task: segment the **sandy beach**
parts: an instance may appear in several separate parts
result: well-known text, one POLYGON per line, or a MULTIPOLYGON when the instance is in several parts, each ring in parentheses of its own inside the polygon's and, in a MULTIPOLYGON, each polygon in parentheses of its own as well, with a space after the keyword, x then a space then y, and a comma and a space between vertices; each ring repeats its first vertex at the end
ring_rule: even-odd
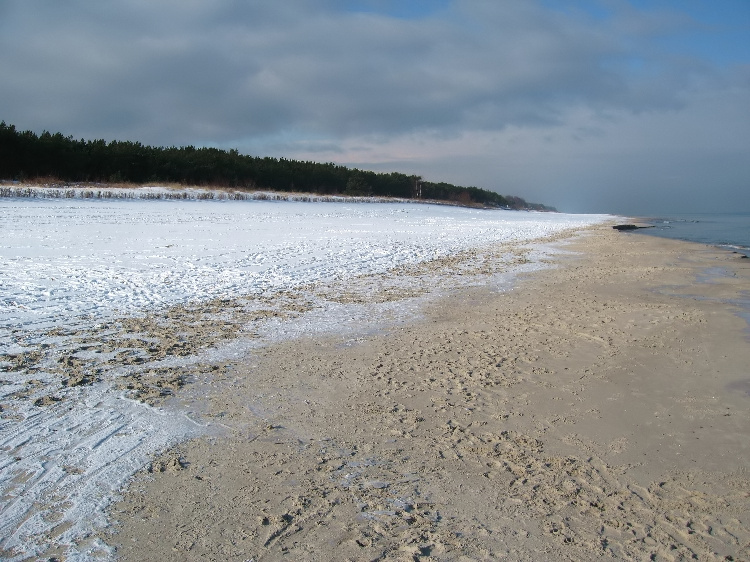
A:
MULTIPOLYGON (((214 383, 201 386, 204 419, 212 420, 212 433, 171 450, 140 472, 109 511, 115 527, 102 537, 122 560, 593 560, 602 558, 648 560, 750 560, 750 338, 747 322, 750 281, 750 260, 716 248, 615 231, 600 225, 569 241, 554 268, 523 275, 511 292, 472 287, 431 303, 420 320, 366 336, 301 339, 274 345, 217 369, 214 383)), ((183 400, 198 404, 188 385, 183 400)))

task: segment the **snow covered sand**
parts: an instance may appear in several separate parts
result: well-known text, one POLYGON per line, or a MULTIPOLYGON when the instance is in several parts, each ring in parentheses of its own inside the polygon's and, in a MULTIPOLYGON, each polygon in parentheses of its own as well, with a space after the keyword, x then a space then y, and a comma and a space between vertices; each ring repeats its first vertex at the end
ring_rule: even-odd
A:
POLYGON ((199 405, 189 409, 169 399, 176 388, 217 376, 216 365, 228 357, 239 358, 254 346, 303 333, 341 331, 368 319, 368 330, 417 314, 424 297, 461 284, 493 283, 498 290, 508 286, 511 273, 538 268, 553 249, 545 243, 556 236, 610 219, 606 216, 527 213, 417 204, 315 203, 258 201, 34 199, 0 198, 0 435, 0 556, 12 560, 58 550, 73 559, 110 552, 93 531, 107 524, 103 510, 130 476, 156 453, 181 439, 222 428, 201 418, 199 405), (458 273, 449 277, 434 274, 436 269, 458 273))

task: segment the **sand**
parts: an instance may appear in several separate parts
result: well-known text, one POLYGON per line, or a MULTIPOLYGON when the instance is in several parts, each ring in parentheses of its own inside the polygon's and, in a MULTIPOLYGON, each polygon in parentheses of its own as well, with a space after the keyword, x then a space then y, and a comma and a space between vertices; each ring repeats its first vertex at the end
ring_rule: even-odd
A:
POLYGON ((104 538, 123 560, 591 560, 604 558, 649 560, 749 560, 750 552, 750 341, 746 320, 750 286, 750 260, 711 247, 619 232, 602 225, 571 241, 553 269, 525 275, 513 290, 467 289, 430 304, 422 319, 369 336, 302 339, 267 347, 234 364, 223 366, 214 386, 203 386, 204 419, 212 421, 213 433, 169 451, 136 476, 109 513, 116 525, 104 538))

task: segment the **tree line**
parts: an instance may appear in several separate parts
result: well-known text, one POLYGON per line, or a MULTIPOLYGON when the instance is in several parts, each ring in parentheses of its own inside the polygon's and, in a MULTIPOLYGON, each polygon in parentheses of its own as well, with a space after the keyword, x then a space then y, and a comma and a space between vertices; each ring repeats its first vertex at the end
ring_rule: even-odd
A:
POLYGON ((71 136, 45 131, 39 135, 31 131, 18 131, 15 127, 2 121, 0 125, 0 178, 22 181, 39 178, 53 178, 65 182, 128 183, 142 184, 164 182, 191 185, 323 194, 412 198, 518 209, 555 210, 538 204, 531 204, 516 196, 505 196, 485 189, 424 181, 418 176, 399 173, 378 173, 334 164, 244 155, 237 151, 189 146, 154 147, 131 141, 77 140, 71 136))

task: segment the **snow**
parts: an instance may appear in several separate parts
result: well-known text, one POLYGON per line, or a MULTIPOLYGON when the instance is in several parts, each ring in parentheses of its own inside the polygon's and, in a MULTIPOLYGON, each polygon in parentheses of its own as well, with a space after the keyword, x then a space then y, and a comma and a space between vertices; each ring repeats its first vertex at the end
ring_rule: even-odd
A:
MULTIPOLYGON (((62 545, 70 559, 84 558, 94 550, 100 555, 107 555, 108 547, 95 537, 95 531, 108 525, 103 511, 129 477, 161 449, 207 430, 205 423, 174 407, 152 407, 131 399, 115 382, 129 370, 115 361, 119 347, 102 354, 102 371, 94 384, 62 387, 53 367, 64 357, 84 358, 93 346, 81 334, 101 336, 108 321, 157 312, 171 306, 303 292, 314 286, 336 290, 365 277, 390 275, 392 284, 398 288, 398 276, 387 272, 499 243, 523 244, 570 229, 578 230, 612 217, 600 215, 574 215, 474 209, 449 206, 406 203, 300 202, 276 201, 0 198, 0 461, 0 549, 13 561, 62 545), (36 357, 37 369, 14 368, 12 358, 36 357), (61 401, 38 406, 45 388, 52 388, 61 401)), ((274 318, 258 328, 260 335, 288 336, 336 329, 372 316, 368 309, 317 298, 313 309, 290 320, 274 318)), ((379 303, 378 316, 394 319, 415 313, 417 304, 411 299, 379 303)), ((202 359, 247 353, 240 340, 202 351, 202 359)), ((197 358, 166 359, 161 364, 180 366, 197 358)), ((544 252, 536 246, 537 260, 524 267, 536 268, 544 252)))
POLYGON ((54 324, 84 314, 131 313, 152 307, 228 295, 264 292, 342 276, 381 272, 398 265, 412 264, 492 242, 527 240, 569 228, 578 228, 596 221, 595 217, 479 210, 432 205, 209 201, 31 201, 19 199, 2 201, 0 264, 0 328, 54 324))

